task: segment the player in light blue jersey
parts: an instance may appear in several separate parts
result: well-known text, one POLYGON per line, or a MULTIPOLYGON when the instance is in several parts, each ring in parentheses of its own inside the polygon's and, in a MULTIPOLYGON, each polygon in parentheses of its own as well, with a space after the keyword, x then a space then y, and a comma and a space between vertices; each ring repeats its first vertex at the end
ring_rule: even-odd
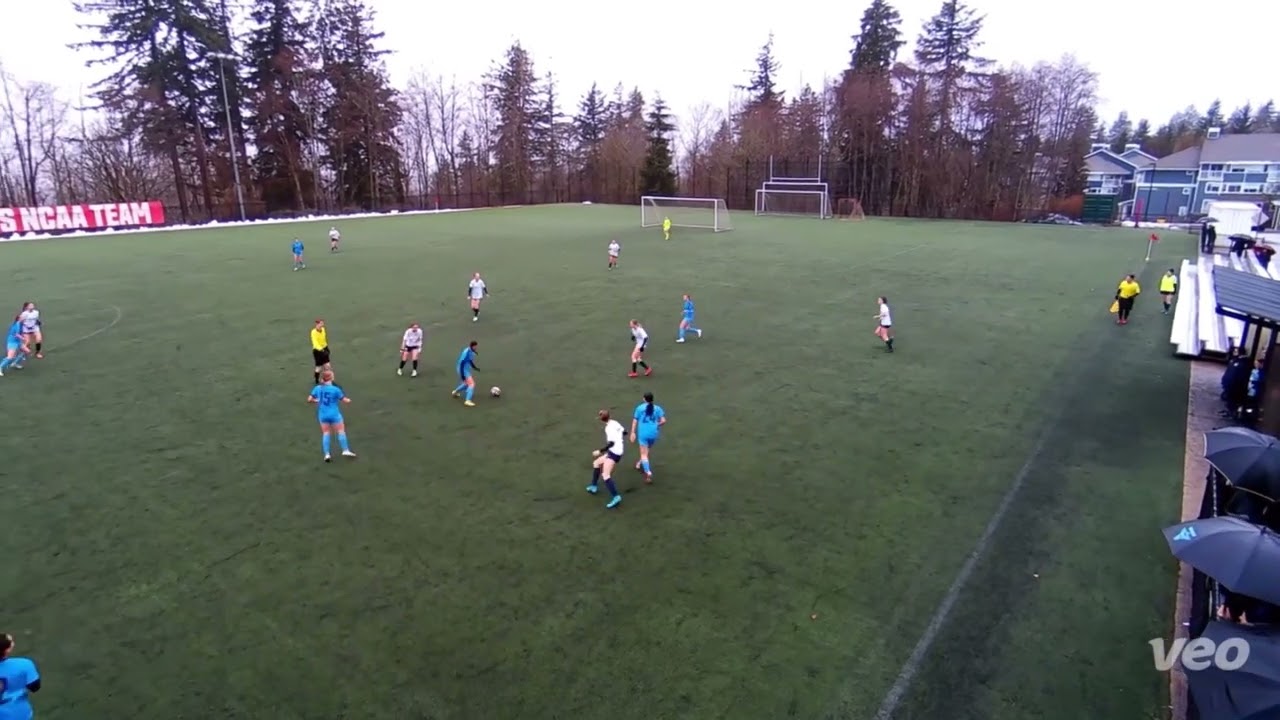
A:
POLYGON ((33 709, 30 702, 30 694, 41 690, 41 679, 35 663, 28 658, 11 656, 15 646, 14 638, 8 634, 0 634, 0 720, 31 720, 33 716, 33 709))
POLYGON ((308 398, 308 402, 318 404, 318 419, 322 432, 322 445, 325 462, 331 462, 331 434, 336 433, 341 449, 342 456, 353 458, 358 457, 351 451, 345 428, 344 418, 341 412, 341 405, 351 402, 340 387, 333 384, 335 373, 326 370, 322 372, 319 384, 313 388, 308 398))
POLYGON ((651 450, 660 437, 661 429, 666 424, 666 417, 663 408, 654 402, 653 392, 646 392, 643 396, 644 401, 635 408, 630 431, 630 440, 639 446, 639 459, 635 465, 636 469, 644 472, 646 484, 652 484, 653 478, 650 461, 651 450))
POLYGON ((685 342, 686 332, 694 332, 700 338, 703 334, 701 329, 694 326, 695 311, 695 307, 690 295, 686 294, 683 296, 682 315, 682 319, 679 326, 677 343, 681 343, 685 342))
POLYGON ((20 318, 16 318, 6 332, 6 355, 0 362, 0 377, 3 377, 3 371, 11 368, 16 369, 21 369, 29 351, 26 342, 26 336, 23 332, 22 323, 20 318))
POLYGON ((304 257, 304 243, 299 239, 295 238, 292 243, 293 265, 293 271, 306 268, 304 257))
POLYGON ((475 363, 477 352, 478 342, 472 340, 468 346, 461 351, 456 364, 456 369, 460 382, 452 392, 452 397, 464 397, 464 405, 468 407, 474 407, 473 399, 475 390, 475 381, 473 375, 478 369, 475 363))

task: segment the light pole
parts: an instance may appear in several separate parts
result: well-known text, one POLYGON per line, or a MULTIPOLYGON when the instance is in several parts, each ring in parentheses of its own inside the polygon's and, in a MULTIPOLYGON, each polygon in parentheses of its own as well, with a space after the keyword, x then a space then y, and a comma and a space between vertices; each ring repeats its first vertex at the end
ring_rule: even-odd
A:
POLYGON ((233 179, 235 188, 240 219, 242 221, 246 220, 246 214, 244 198, 239 168, 236 146, 236 141, 233 130, 232 118, 225 72, 225 62, 235 59, 233 55, 226 53, 209 53, 209 57, 219 61, 221 85, 225 108, 228 137, 233 173, 233 179))

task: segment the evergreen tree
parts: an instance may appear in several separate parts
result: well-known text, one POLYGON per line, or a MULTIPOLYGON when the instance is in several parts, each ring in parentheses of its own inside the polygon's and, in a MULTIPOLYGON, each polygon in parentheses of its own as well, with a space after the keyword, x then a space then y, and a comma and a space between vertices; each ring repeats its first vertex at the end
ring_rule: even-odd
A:
POLYGON ((577 113, 573 119, 574 135, 582 164, 581 169, 586 187, 596 187, 602 172, 601 161, 602 144, 608 127, 608 107, 604 97, 594 82, 591 88, 579 103, 577 113))
POLYGON ((767 41, 761 48, 755 60, 755 66, 748 85, 738 87, 749 94, 746 106, 746 112, 762 108, 776 110, 780 109, 784 101, 783 93, 777 90, 776 79, 781 66, 773 55, 773 37, 771 33, 767 41))
POLYGON ((249 69, 247 92, 250 110, 248 118, 256 154, 253 163, 268 213, 279 209, 299 210, 314 206, 315 177, 307 167, 305 153, 310 139, 309 124, 299 103, 299 78, 313 70, 308 65, 306 42, 308 27, 300 18, 296 0, 264 0, 254 7, 250 17, 254 23, 246 42, 245 61, 249 69))
POLYGON ((503 191, 520 197, 532 187, 532 162, 536 154, 536 126, 544 108, 539 101, 539 85, 530 54, 517 41, 507 51, 504 64, 490 73, 485 84, 486 98, 492 103, 497 115, 494 142, 499 182, 503 191))
POLYGON ((1276 127, 1277 119, 1277 114, 1275 111, 1275 103, 1271 100, 1269 100, 1259 107, 1254 116, 1252 126, 1256 132, 1280 132, 1276 127))
POLYGON ((1121 111, 1109 129, 1108 136, 1111 150, 1116 153, 1123 153, 1126 145, 1132 142, 1133 130, 1133 126, 1126 111, 1121 111))
POLYGON ((1233 111, 1227 122, 1225 132, 1237 134, 1246 134, 1252 132, 1253 111, 1250 103, 1247 103, 1233 111))
POLYGON ((151 147, 168 158, 173 175, 175 192, 183 221, 193 219, 187 189, 189 182, 184 170, 184 159, 194 155, 206 212, 211 212, 213 191, 208 159, 209 129, 204 121, 210 108, 221 107, 215 88, 219 88, 217 69, 208 55, 229 48, 220 20, 207 0, 177 0, 161 4, 146 0, 87 0, 73 4, 76 11, 91 18, 86 27, 97 34, 97 39, 75 45, 77 49, 95 50, 107 56, 89 60, 87 66, 110 65, 111 73, 93 85, 93 94, 100 104, 123 123, 125 132, 137 131, 151 147))
POLYGON ((861 73, 871 72, 885 73, 892 68, 899 51, 905 43, 901 31, 901 17, 897 9, 884 0, 873 0, 862 15, 858 34, 854 36, 854 47, 851 54, 851 70, 861 73))
POLYGON ((360 0, 331 0, 316 25, 320 41, 323 74, 332 98, 324 116, 322 132, 326 148, 325 161, 331 172, 338 201, 342 206, 374 209, 401 202, 404 195, 404 172, 395 133, 402 115, 397 93, 390 85, 383 59, 387 52, 376 45, 385 35, 374 30, 374 12, 360 0))
POLYGON ((562 124, 563 116, 559 108, 557 91, 554 77, 548 73, 539 89, 539 97, 532 130, 533 151, 531 162, 533 171, 541 170, 543 175, 548 181, 543 184, 554 194, 559 185, 563 160, 563 143, 562 124))
POLYGON ((648 135, 648 143, 640 175, 641 183, 641 193, 645 195, 672 196, 676 194, 677 180, 673 167, 673 158, 671 146, 671 136, 675 128, 665 103, 659 96, 653 102, 646 119, 645 129, 648 135))
POLYGON ((1149 121, 1145 119, 1140 119, 1137 124, 1133 132, 1131 142, 1139 145, 1142 150, 1149 152, 1146 145, 1150 142, 1151 134, 1151 129, 1149 121))
POLYGON ((991 64, 988 60, 979 57, 974 53, 980 45, 979 37, 984 19, 958 0, 943 0, 941 8, 925 25, 917 41, 915 57, 923 73, 935 79, 936 91, 935 99, 939 144, 952 128, 952 112, 958 102, 957 94, 971 70, 991 64))
POLYGON ((1199 131, 1204 132, 1211 128, 1221 128, 1224 123, 1221 101, 1215 98, 1212 102, 1199 123, 1199 131))

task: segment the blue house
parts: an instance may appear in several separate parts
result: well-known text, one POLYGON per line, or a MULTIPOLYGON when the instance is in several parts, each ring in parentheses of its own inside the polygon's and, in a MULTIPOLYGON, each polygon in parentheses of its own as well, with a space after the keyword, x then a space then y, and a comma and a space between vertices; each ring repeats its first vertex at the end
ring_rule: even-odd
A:
POLYGON ((1280 133, 1223 134, 1220 128, 1210 128, 1202 144, 1138 166, 1132 179, 1132 194, 1120 203, 1121 217, 1146 222, 1163 219, 1170 221, 1187 220, 1206 215, 1210 201, 1223 200, 1270 204, 1280 193, 1280 133))
POLYGON ((1126 145, 1122 153, 1112 152, 1107 144, 1094 144, 1085 158, 1086 172, 1086 194, 1116 196, 1116 200, 1120 202, 1131 200, 1134 196, 1134 180, 1137 169, 1155 161, 1156 158, 1142 151, 1137 143, 1126 145))

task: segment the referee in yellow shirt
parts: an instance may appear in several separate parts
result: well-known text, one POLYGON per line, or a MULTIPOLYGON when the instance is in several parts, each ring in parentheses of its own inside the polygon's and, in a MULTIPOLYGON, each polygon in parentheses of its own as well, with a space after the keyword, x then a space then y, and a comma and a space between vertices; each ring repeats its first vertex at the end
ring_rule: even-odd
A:
POLYGON ((1142 292, 1134 274, 1128 274, 1118 285, 1117 292, 1115 298, 1118 304, 1117 324, 1123 325, 1127 323, 1136 298, 1142 292))
POLYGON ((1177 275, 1174 269, 1170 268, 1166 274, 1161 277, 1159 289, 1162 297, 1163 307, 1163 314, 1167 315, 1170 311, 1174 297, 1177 291, 1178 279, 1177 275))
POLYGON ((314 377, 316 385, 320 383, 321 373, 331 369, 330 360, 330 353, 326 327, 322 319, 316 319, 315 325, 310 334, 314 365, 314 377))

